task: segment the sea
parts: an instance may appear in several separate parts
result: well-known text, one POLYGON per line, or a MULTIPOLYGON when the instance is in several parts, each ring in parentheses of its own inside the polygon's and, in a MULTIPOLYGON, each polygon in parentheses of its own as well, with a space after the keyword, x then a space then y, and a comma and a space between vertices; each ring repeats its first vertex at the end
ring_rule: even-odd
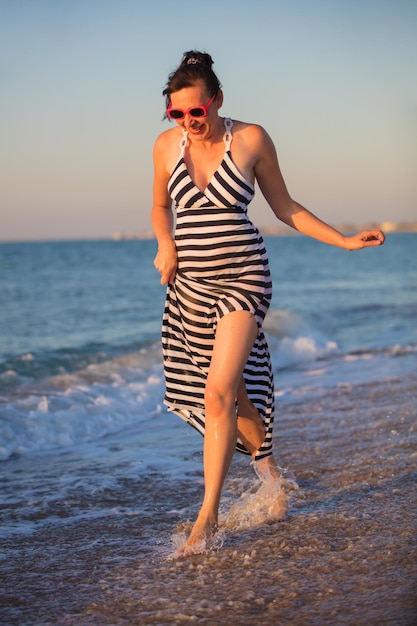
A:
POLYGON ((274 445, 290 501, 290 513, 284 521, 273 523, 263 520, 259 505, 262 487, 247 456, 235 453, 222 498, 220 516, 221 541, 202 553, 178 558, 174 549, 195 518, 203 495, 202 437, 165 407, 160 335, 165 292, 152 262, 157 249, 155 240, 0 243, 0 623, 10 625, 166 625, 171 624, 324 626, 329 625, 417 625, 417 233, 392 233, 383 246, 350 253, 301 236, 265 236, 274 284, 273 300, 265 324, 274 371, 276 403, 274 445))

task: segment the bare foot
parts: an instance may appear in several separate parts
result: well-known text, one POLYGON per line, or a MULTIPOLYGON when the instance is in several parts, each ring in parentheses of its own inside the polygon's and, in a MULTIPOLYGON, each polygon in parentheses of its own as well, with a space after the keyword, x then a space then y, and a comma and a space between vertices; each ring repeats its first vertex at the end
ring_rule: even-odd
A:
POLYGON ((234 503, 229 510, 223 523, 225 527, 237 530, 244 530, 258 527, 266 523, 277 522, 286 518, 289 508, 289 499, 288 492, 297 488, 296 483, 283 477, 282 472, 272 455, 258 461, 253 461, 252 465, 259 480, 252 483, 248 491, 244 492, 234 503))
POLYGON ((270 521, 279 521, 285 519, 289 510, 289 498, 284 487, 288 487, 291 489, 295 489, 295 482, 293 486, 292 481, 287 481, 282 475, 279 467, 274 457, 270 456, 252 463, 254 469, 262 484, 259 491, 259 496, 262 492, 268 499, 268 507, 267 516, 270 521))
POLYGON ((285 519, 288 514, 289 508, 289 500, 287 494, 281 489, 278 493, 274 494, 270 502, 268 513, 268 517, 269 521, 281 521, 285 519))
POLYGON ((257 461, 253 461, 252 465, 253 465, 255 472, 261 481, 276 480, 281 478, 280 469, 274 457, 271 455, 267 457, 257 461))
POLYGON ((200 554, 220 547, 223 543, 223 537, 218 531, 218 527, 217 523, 201 523, 197 520, 188 539, 175 551, 175 557, 187 556, 195 554, 200 554))

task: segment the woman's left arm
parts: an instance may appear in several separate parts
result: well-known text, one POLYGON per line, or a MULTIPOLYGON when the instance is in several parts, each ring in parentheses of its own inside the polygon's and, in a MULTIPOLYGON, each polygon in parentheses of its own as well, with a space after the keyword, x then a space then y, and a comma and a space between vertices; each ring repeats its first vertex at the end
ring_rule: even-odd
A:
POLYGON ((383 244, 385 237, 382 231, 378 229, 363 231, 351 236, 346 236, 318 218, 290 197, 280 170, 275 147, 270 137, 260 126, 252 128, 252 140, 255 146, 257 156, 254 168, 256 178, 263 195, 278 219, 302 233, 325 243, 350 250, 356 250, 371 246, 378 246, 383 244))

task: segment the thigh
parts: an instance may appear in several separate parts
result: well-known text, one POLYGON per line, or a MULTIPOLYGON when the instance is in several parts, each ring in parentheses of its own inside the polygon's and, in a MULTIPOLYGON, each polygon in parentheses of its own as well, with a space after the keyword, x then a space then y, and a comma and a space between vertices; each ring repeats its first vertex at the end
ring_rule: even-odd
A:
POLYGON ((232 391, 235 398, 244 368, 258 333, 258 327, 254 315, 248 311, 234 311, 221 318, 217 325, 215 338, 210 366, 207 381, 208 386, 212 385, 226 393, 232 391))

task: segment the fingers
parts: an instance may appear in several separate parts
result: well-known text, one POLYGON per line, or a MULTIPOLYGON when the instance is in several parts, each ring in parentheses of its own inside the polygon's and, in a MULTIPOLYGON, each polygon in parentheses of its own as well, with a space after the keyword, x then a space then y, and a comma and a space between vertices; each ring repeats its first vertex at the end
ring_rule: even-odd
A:
POLYGON ((159 269, 159 268, 155 266, 158 271, 160 272, 161 276, 161 278, 160 283, 163 285, 167 284, 173 281, 175 277, 176 271, 176 267, 173 269, 159 269))
POLYGON ((373 230, 371 231, 365 231, 361 234, 361 238, 363 242, 364 242, 366 246, 375 246, 382 245, 385 240, 385 236, 383 232, 379 230, 373 230))
POLYGON ((161 285, 165 285, 173 281, 173 280, 175 276, 175 272, 170 274, 166 273, 162 273, 161 275, 161 279, 160 281, 161 285))
POLYGON ((378 229, 361 232, 346 239, 347 243, 347 249, 352 250, 359 250, 366 247, 370 247, 379 246, 383 244, 385 240, 385 236, 383 232, 378 229))
POLYGON ((154 266, 161 276, 160 284, 165 285, 174 280, 177 268, 176 255, 173 259, 171 254, 170 256, 158 252, 154 260, 154 266))

